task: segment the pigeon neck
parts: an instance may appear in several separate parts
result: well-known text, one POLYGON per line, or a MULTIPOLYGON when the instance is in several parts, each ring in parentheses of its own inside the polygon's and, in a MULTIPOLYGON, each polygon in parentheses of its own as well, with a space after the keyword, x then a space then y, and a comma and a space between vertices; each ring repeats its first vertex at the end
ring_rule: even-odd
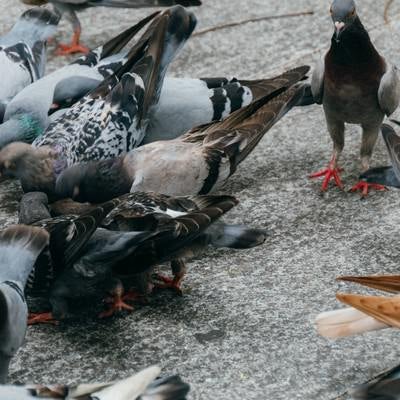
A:
POLYGON ((14 142, 19 142, 32 143, 37 137, 43 133, 43 128, 39 121, 32 117, 26 114, 24 114, 17 117, 10 119, 6 121, 0 125, 0 148, 4 147, 8 144, 14 142))
POLYGON ((368 63, 380 57, 373 45, 371 41, 368 33, 365 29, 359 18, 357 18, 342 34, 338 42, 335 35, 332 38, 330 52, 332 60, 335 64, 344 65, 354 65, 368 63))

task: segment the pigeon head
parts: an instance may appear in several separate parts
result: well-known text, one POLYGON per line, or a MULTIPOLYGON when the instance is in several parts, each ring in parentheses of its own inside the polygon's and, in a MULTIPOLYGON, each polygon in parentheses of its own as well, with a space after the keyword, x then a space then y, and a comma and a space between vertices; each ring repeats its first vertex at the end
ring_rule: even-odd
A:
POLYGON ((128 179, 123 167, 123 156, 112 159, 75 164, 62 172, 57 179, 55 189, 56 196, 61 199, 70 198, 79 202, 88 202, 99 203, 107 201, 121 195, 129 192, 132 184, 130 179, 128 179))
POLYGON ((20 142, 15 142, 8 145, 0 151, 0 178, 16 178, 20 180, 23 187, 24 191, 45 191, 52 187, 54 179, 54 162, 57 155, 55 151, 48 147, 35 148, 28 144, 20 142))
POLYGON ((357 17, 356 6, 354 0, 334 0, 331 6, 330 13, 334 24, 335 30, 335 37, 338 42, 342 33, 355 21, 357 17))

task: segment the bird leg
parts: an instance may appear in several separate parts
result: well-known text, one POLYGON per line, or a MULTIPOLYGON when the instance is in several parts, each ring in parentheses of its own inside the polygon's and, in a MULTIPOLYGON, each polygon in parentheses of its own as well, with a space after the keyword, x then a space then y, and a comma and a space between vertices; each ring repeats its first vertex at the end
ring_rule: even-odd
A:
POLYGON ((80 44, 81 29, 81 25, 79 20, 76 14, 73 10, 68 10, 68 18, 72 23, 74 33, 70 44, 64 44, 60 43, 56 52, 57 55, 67 55, 77 53, 82 53, 86 54, 90 51, 87 47, 80 44))
POLYGON ((112 316, 115 314, 120 312, 124 310, 131 312, 135 309, 125 302, 124 293, 124 289, 122 283, 118 282, 112 290, 111 293, 111 297, 105 299, 105 303, 109 304, 109 309, 99 314, 99 318, 107 318, 112 316))
POLYGON ((184 260, 180 259, 176 260, 171 260, 171 267, 173 274, 173 278, 170 278, 157 273, 156 278, 163 283, 155 283, 155 287, 161 289, 171 289, 177 292, 181 297, 183 294, 181 284, 186 273, 187 269, 184 260))
MULTIPOLYGON (((363 126, 362 141, 361 149, 360 153, 361 157, 361 168, 362 172, 369 170, 370 166, 370 160, 372 155, 373 149, 375 145, 380 131, 380 127, 373 127, 363 126)), ((383 185, 365 182, 367 181, 360 180, 359 182, 350 189, 350 192, 355 192, 360 191, 362 197, 366 197, 371 189, 378 191, 384 191, 389 190, 383 185)))
POLYGON ((336 185, 341 189, 343 189, 343 184, 340 178, 340 173, 344 170, 337 167, 337 157, 335 153, 334 153, 329 163, 327 168, 312 174, 310 176, 311 179, 320 177, 324 176, 324 180, 322 184, 321 191, 327 191, 330 180, 333 179, 336 185))
POLYGON ((47 312, 43 313, 29 313, 28 318, 28 325, 45 324, 58 325, 59 321, 55 319, 52 313, 50 312, 47 312))
POLYGON ((388 188, 383 185, 379 184, 371 183, 366 182, 366 181, 361 180, 349 190, 351 191, 349 192, 356 192, 360 191, 361 196, 364 197, 368 196, 369 191, 372 189, 378 191, 388 191, 388 188))

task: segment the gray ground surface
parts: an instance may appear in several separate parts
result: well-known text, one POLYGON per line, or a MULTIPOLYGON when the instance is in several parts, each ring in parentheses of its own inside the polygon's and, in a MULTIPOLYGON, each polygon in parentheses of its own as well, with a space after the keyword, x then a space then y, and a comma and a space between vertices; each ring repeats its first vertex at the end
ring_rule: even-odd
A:
MULTIPOLYGON (((337 287, 335 276, 342 274, 398 273, 399 192, 377 193, 362 202, 357 195, 333 189, 323 197, 319 194, 320 182, 308 181, 307 175, 323 166, 328 160, 331 148, 321 108, 315 106, 292 112, 271 131, 227 185, 225 192, 236 194, 242 203, 226 220, 268 228, 272 234, 265 246, 249 251, 212 251, 200 260, 192 263, 184 284, 185 294, 181 299, 168 294, 155 296, 150 305, 138 307, 136 313, 100 323, 94 320, 57 327, 35 327, 29 329, 26 346, 21 350, 12 367, 11 381, 39 381, 43 382, 111 379, 131 373, 150 364, 159 363, 167 372, 178 372, 193 385, 191 399, 331 399, 348 388, 399 362, 400 355, 393 343, 399 339, 399 331, 389 330, 333 343, 317 336, 312 321, 320 311, 338 307, 334 297, 337 287)), ((242 18, 314 9, 315 16, 250 24, 192 39, 171 70, 171 74, 179 76, 199 76, 232 75, 243 78, 265 77, 303 63, 314 63, 326 50, 332 29, 328 14, 328 1, 312 0, 291 1, 285 0, 204 0, 204 7, 197 11, 200 28, 242 18)), ((96 9, 81 14, 84 30, 83 39, 90 47, 107 39, 144 15, 144 11, 113 11, 96 9)), ((400 62, 399 39, 400 25, 383 26, 383 1, 363 0, 359 5, 361 15, 379 49, 395 63, 400 62)), ((357 180, 360 137, 358 127, 349 127, 343 160, 345 184, 349 187, 357 180)), ((0 189, 0 221, 2 225, 13 221, 20 192, 13 183, 0 189)), ((1 30, 6 31, 23 8, 15 4, 17 0, 0 0, 1 30)), ((381 139, 374 155, 374 164, 387 164, 387 156, 381 139)), ((57 38, 67 39, 70 27, 64 21, 57 38)), ((396 1, 390 12, 394 20, 400 19, 400 4, 396 1)), ((67 61, 51 57, 49 70, 67 61)))

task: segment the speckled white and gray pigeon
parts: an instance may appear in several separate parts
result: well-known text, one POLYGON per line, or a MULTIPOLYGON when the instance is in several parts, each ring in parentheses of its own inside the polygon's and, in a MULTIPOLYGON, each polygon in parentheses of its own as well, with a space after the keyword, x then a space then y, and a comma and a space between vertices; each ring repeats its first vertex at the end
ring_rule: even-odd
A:
POLYGON ((80 161, 99 160, 117 156, 136 147, 143 139, 149 119, 149 109, 158 102, 164 77, 169 65, 193 31, 196 25, 196 17, 181 6, 175 6, 158 15, 140 40, 135 45, 127 56, 129 60, 123 67, 94 90, 77 103, 67 112, 49 126, 45 133, 32 144, 36 146, 48 146, 57 151, 67 167, 80 161))
POLYGON ((175 5, 190 6, 197 6, 201 5, 201 0, 21 0, 23 3, 31 5, 40 5, 48 3, 52 3, 56 10, 61 14, 66 13, 68 18, 71 22, 73 27, 74 33, 71 44, 67 45, 61 44, 59 46, 58 54, 62 55, 80 52, 88 53, 88 49, 80 44, 81 26, 80 22, 76 14, 76 12, 87 8, 94 7, 129 8, 162 7, 166 7, 175 5))
POLYGON ((4 122, 0 126, 0 148, 11 142, 19 141, 31 143, 34 139, 42 134, 49 124, 48 114, 55 106, 59 107, 73 99, 79 99, 95 88, 105 79, 113 74, 128 61, 125 53, 121 55, 121 51, 130 40, 150 21, 158 14, 156 13, 151 15, 92 51, 86 55, 79 58, 72 63, 59 69, 28 86, 16 95, 8 104, 4 113, 4 122))
POLYGON ((337 299, 352 308, 340 309, 335 311, 325 312, 319 315, 316 320, 316 325, 319 333, 323 336, 330 338, 339 338, 387 328, 400 328, 400 276, 396 275, 378 275, 376 276, 348 276, 337 278, 341 281, 355 283, 363 285, 367 287, 395 294, 395 296, 381 296, 363 295, 339 293, 336 295, 337 299))
POLYGON ((80 163, 69 168, 60 175, 56 183, 56 196, 62 198, 70 197, 79 200, 96 202, 112 198, 121 193, 140 191, 152 191, 172 195, 183 195, 206 194, 219 189, 236 170, 237 166, 248 156, 271 127, 302 99, 304 92, 304 85, 295 83, 304 77, 309 67, 300 67, 286 73, 285 79, 279 78, 276 86, 270 88, 266 96, 235 112, 223 121, 195 128, 184 135, 174 140, 154 142, 140 147, 118 158, 98 162, 80 163))
POLYGON ((264 243, 265 233, 260 230, 225 225, 213 226, 218 219, 237 204, 237 200, 230 196, 195 196, 188 198, 172 198, 151 193, 141 193, 129 194, 97 206, 83 206, 83 213, 78 214, 79 209, 75 206, 74 215, 66 215, 50 218, 47 197, 44 193, 30 193, 25 195, 21 201, 20 223, 31 223, 48 231, 50 235, 50 243, 48 248, 39 258, 29 278, 26 288, 29 294, 48 297, 52 311, 30 315, 30 323, 42 323, 67 318, 70 314, 70 305, 75 302, 85 300, 90 304, 96 304, 110 294, 109 309, 100 315, 105 318, 123 310, 133 310, 132 306, 125 303, 125 291, 131 288, 133 279, 136 288, 139 280, 139 296, 147 295, 152 282, 150 278, 153 268, 161 263, 170 262, 174 273, 174 278, 167 287, 178 289, 186 271, 184 260, 188 258, 196 249, 200 251, 209 244, 216 247, 247 248, 264 243))
POLYGON ((161 369, 155 366, 146 369, 130 377, 118 381, 107 383, 96 383, 72 385, 64 385, 60 384, 54 385, 0 386, 0 398, 3 400, 25 400, 44 399, 85 400, 185 400, 190 390, 190 386, 186 383, 177 375, 164 377, 160 378, 161 369))
MULTIPOLYGON (((318 65, 314 71, 311 85, 314 98, 317 103, 323 104, 328 130, 333 142, 333 154, 327 168, 310 176, 314 178, 323 177, 322 191, 326 191, 331 178, 340 188, 344 188, 340 178, 341 169, 337 165, 344 146, 345 123, 357 124, 362 126, 361 163, 362 172, 368 170, 374 147, 385 115, 391 115, 399 105, 400 99, 400 83, 395 66, 390 66, 374 47, 366 30, 358 17, 354 0, 334 0, 331 7, 331 15, 335 28, 335 32, 332 38, 331 46, 323 62, 318 65)), ((382 186, 370 184, 365 181, 361 181, 350 190, 355 191, 361 190, 363 196, 367 195, 370 188, 384 190, 382 186)))
POLYGON ((0 80, 0 122, 3 120, 6 104, 26 86, 39 79, 44 75, 46 63, 46 41, 55 31, 59 21, 59 16, 46 9, 40 8, 34 8, 23 13, 17 22, 9 32, 0 38, 0 74, 4 78, 0 80))
MULTIPOLYGON (((37 258, 44 248, 48 245, 49 237, 46 232, 38 228, 21 225, 11 226, 0 232, 0 383, 5 383, 7 378, 10 361, 24 341, 27 327, 27 320, 28 310, 24 293, 24 289, 30 273, 37 258)), ((1 398, 6 398, 0 395, 1 398)))

